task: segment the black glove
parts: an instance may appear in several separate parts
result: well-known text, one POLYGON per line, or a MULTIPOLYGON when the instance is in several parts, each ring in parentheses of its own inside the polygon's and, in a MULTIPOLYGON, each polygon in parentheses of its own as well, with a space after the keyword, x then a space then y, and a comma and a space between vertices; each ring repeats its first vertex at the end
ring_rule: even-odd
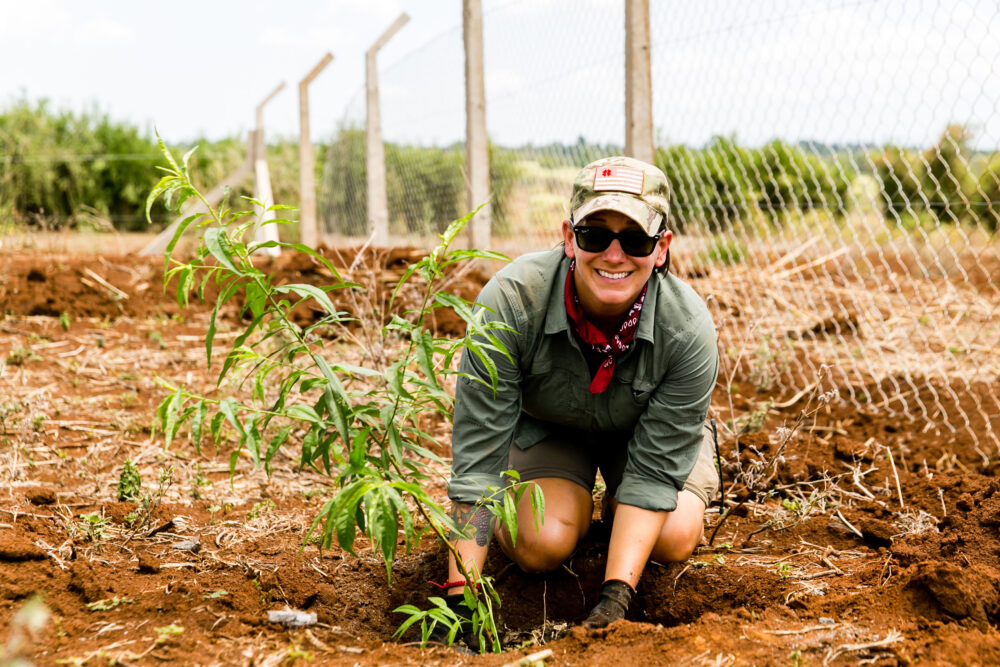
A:
POLYGON ((619 580, 608 580, 603 584, 598 603, 583 622, 583 626, 589 629, 603 628, 615 621, 623 619, 635 592, 627 583, 619 580))
MULTIPOLYGON (((464 593, 444 596, 444 600, 449 609, 460 619, 462 625, 455 637, 455 641, 451 648, 462 653, 474 653, 478 647, 478 641, 472 629, 472 611, 464 602, 464 593)), ((431 631, 428 638, 428 644, 434 643, 447 646, 450 629, 448 625, 438 622, 431 631)))

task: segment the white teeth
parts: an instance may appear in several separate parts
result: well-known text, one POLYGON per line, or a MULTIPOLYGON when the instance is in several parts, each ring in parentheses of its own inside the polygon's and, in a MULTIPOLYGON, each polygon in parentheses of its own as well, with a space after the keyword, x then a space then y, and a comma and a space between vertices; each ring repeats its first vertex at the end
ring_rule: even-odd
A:
POLYGON ((601 270, 595 270, 599 275, 606 278, 616 280, 622 279, 628 276, 631 272, 623 272, 613 273, 601 270))

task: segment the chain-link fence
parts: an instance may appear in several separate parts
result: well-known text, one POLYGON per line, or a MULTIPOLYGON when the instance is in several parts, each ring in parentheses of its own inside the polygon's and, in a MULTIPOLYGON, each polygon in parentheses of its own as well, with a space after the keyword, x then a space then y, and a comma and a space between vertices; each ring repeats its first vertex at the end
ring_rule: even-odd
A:
MULTIPOLYGON (((859 406, 918 420, 922 429, 976 442, 984 460, 1000 452, 1000 265, 1000 111, 999 42, 1000 10, 991 2, 817 2, 716 0, 697 3, 652 2, 651 31, 656 161, 671 181, 674 272, 691 280, 713 307, 725 356, 723 381, 734 376, 787 400, 814 385, 824 363, 844 397, 859 406)), ((623 3, 554 1, 485 4, 484 27, 495 246, 512 254, 557 244, 574 172, 589 160, 622 151, 624 106, 623 3)), ((459 25, 380 72, 391 229, 404 242, 422 238, 465 211, 462 39, 459 25)), ((319 195, 328 234, 365 236, 363 93, 358 92, 333 140, 319 195)))

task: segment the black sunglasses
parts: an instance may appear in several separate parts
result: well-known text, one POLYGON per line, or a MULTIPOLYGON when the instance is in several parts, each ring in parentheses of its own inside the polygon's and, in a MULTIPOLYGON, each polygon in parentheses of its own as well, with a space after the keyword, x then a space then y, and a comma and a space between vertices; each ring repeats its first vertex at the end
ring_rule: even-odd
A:
POLYGON ((620 232, 614 232, 602 227, 578 226, 572 228, 575 235, 576 243, 583 251, 596 253, 605 251, 613 241, 617 239, 623 252, 634 257, 647 257, 655 250, 658 241, 662 236, 662 232, 650 237, 644 232, 637 230, 628 230, 620 232))

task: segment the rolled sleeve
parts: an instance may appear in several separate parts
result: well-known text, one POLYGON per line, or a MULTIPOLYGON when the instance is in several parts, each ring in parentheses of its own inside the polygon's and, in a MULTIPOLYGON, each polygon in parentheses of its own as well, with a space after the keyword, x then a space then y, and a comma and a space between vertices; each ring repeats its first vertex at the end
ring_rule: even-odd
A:
POLYGON ((706 312, 688 331, 688 338, 676 347, 665 378, 656 388, 637 425, 629 445, 628 460, 615 498, 618 502, 654 511, 673 511, 676 507, 677 493, 682 488, 696 461, 703 438, 703 428, 718 373, 718 356, 714 326, 706 312))
POLYGON ((455 502, 475 503, 493 487, 501 486, 501 474, 507 467, 509 448, 520 413, 521 388, 519 320, 517 309, 503 289, 500 280, 494 279, 488 283, 477 299, 485 321, 503 321, 516 331, 493 331, 506 348, 514 362, 498 351, 481 350, 496 365, 498 380, 495 389, 491 387, 490 374, 482 359, 467 349, 463 353, 459 368, 461 374, 457 382, 452 439, 452 475, 448 488, 448 496, 455 502))

